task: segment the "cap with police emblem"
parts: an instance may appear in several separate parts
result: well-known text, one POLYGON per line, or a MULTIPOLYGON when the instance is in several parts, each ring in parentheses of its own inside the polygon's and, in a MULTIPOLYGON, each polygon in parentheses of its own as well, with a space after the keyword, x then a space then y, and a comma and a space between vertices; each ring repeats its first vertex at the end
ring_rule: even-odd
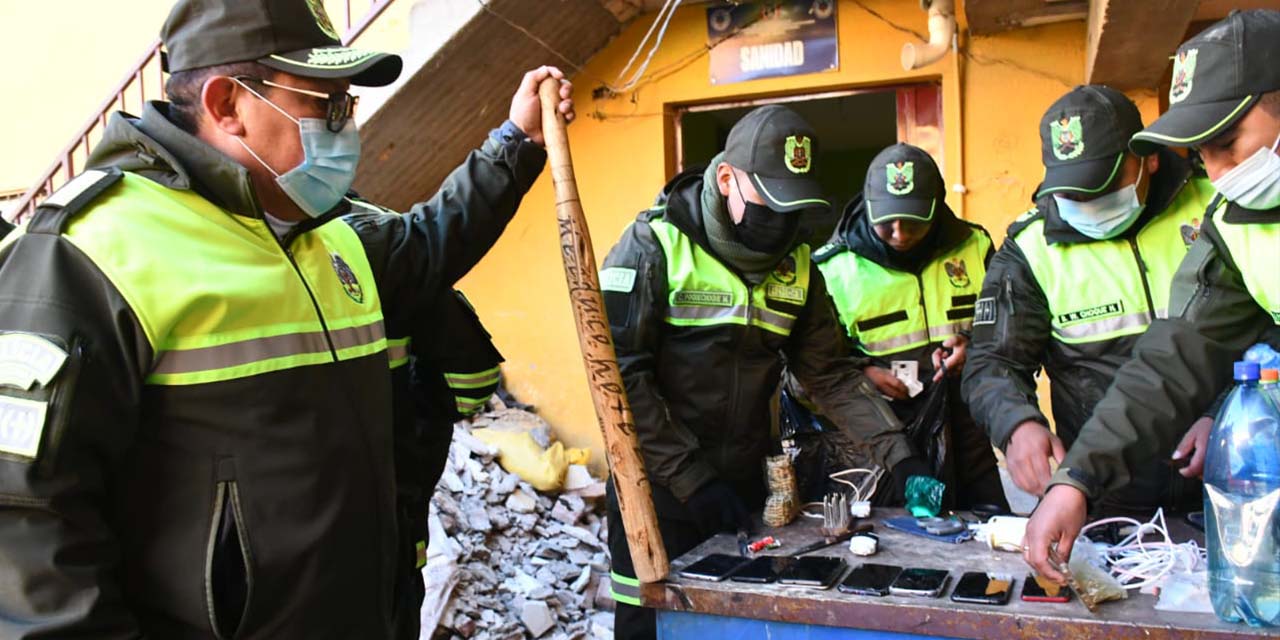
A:
POLYGON ((909 144, 899 143, 886 148, 874 157, 866 175, 863 193, 869 222, 873 224, 883 224, 899 219, 921 222, 929 222, 933 220, 937 205, 945 196, 945 184, 938 168, 932 157, 922 149, 909 144))
POLYGON ((1134 136, 1129 144, 1136 153, 1148 153, 1162 146, 1185 147, 1199 145, 1231 127, 1256 104, 1262 94, 1280 89, 1280 11, 1260 10, 1234 11, 1226 18, 1214 24, 1180 46, 1174 56, 1168 110, 1149 126, 1134 136))
POLYGON ((297 76, 324 79, 349 79, 354 85, 379 86, 390 84, 400 75, 402 60, 397 55, 344 47, 324 8, 322 0, 178 0, 161 30, 161 38, 166 50, 165 67, 171 73, 230 63, 255 61, 274 69, 297 76))
POLYGON ((1084 85, 1076 87, 1053 103, 1041 118, 1040 133, 1045 177, 1035 197, 1064 192, 1085 196, 1103 193, 1119 174, 1130 137, 1142 129, 1141 115, 1134 103, 1121 92, 1103 85, 1084 85))
POLYGON ((747 173, 753 185, 771 210, 786 212, 817 207, 829 207, 831 203, 822 197, 822 190, 813 176, 813 166, 817 140, 812 129, 795 111, 781 105, 767 105, 753 110, 741 118, 730 131, 727 139, 723 161, 747 173))

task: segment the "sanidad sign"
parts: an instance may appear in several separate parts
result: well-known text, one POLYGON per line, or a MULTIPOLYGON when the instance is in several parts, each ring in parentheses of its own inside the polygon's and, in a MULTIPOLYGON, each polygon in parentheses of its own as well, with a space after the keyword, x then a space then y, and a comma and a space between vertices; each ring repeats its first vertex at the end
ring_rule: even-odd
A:
POLYGON ((735 4, 722 3, 707 8, 708 41, 712 48, 710 54, 710 83, 725 84, 762 78, 804 74, 838 69, 838 45, 836 23, 836 0, 760 0, 735 4))

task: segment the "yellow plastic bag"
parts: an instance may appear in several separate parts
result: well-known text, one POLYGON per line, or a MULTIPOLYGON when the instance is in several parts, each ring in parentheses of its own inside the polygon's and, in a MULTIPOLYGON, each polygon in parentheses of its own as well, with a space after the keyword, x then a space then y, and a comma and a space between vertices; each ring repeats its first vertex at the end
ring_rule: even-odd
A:
POLYGON ((542 449, 527 431, 507 431, 490 428, 475 429, 471 435, 499 450, 498 460, 503 469, 518 476, 539 491, 546 492, 562 489, 567 468, 571 464, 587 464, 590 452, 585 449, 565 448, 562 443, 556 442, 546 449, 542 449))

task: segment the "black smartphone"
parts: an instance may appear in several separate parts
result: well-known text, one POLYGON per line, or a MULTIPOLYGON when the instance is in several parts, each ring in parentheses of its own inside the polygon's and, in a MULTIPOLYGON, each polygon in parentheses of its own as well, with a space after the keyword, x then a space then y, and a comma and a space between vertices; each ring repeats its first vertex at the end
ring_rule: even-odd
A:
POLYGON ((682 577, 699 580, 716 581, 721 581, 728 577, 731 573, 749 562, 748 558, 726 554, 709 554, 683 569, 680 573, 682 577))
POLYGON ((830 588, 841 576, 847 567, 845 561, 839 557, 817 556, 807 556, 798 558, 781 572, 778 577, 778 583, 820 588, 825 589, 830 588))
POLYGON ((902 571, 902 567, 890 565, 871 563, 864 563, 853 570, 837 587, 840 592, 863 595, 880 596, 888 596, 890 586, 902 571))
POLYGON ((949 573, 947 570, 916 568, 907 568, 902 571, 890 586, 890 593, 894 595, 932 597, 937 597, 945 587, 949 573))
POLYGON ((982 572, 966 572, 961 577, 951 595, 951 600, 958 602, 997 605, 1002 605, 1008 603, 1011 593, 1014 580, 1011 575, 982 572))
POLYGON ((759 556, 744 565, 730 575, 729 579, 733 581, 751 583, 773 583, 777 578, 796 558, 785 556, 759 556))
POLYGON ((1021 599, 1030 602, 1047 602, 1064 603, 1069 601, 1071 593, 1068 587, 1059 585, 1048 580, 1041 578, 1035 574, 1028 574, 1023 584, 1021 599))

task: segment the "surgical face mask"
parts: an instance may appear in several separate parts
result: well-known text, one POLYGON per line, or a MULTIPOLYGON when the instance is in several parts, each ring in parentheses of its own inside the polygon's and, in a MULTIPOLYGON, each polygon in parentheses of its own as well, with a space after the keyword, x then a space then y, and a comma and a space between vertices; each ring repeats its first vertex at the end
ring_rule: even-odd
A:
POLYGON ((1060 217, 1074 229, 1091 238, 1100 240, 1114 238, 1129 229, 1141 214, 1145 207, 1137 198, 1137 186, 1141 180, 1145 162, 1140 167, 1138 180, 1131 184, 1089 201, 1075 201, 1054 195, 1060 217))
POLYGON ((789 248, 798 231, 800 216, 798 212, 777 212, 763 205, 746 201, 738 185, 738 193, 744 207, 742 220, 734 226, 735 234, 742 244, 753 251, 768 254, 780 253, 789 248))
POLYGON ((1255 153, 1223 175, 1212 181, 1213 185, 1224 198, 1246 209, 1259 210, 1268 210, 1280 206, 1280 156, 1276 155, 1275 151, 1280 142, 1279 136, 1270 148, 1260 147, 1255 153))
POLYGON ((276 183, 303 212, 312 217, 320 217, 342 201, 353 182, 360 155, 360 139, 353 119, 348 119, 340 132, 329 131, 325 118, 295 118, 237 79, 236 82, 298 125, 304 157, 300 164, 281 175, 268 165, 241 139, 237 138, 241 145, 261 164, 276 177, 276 183))

